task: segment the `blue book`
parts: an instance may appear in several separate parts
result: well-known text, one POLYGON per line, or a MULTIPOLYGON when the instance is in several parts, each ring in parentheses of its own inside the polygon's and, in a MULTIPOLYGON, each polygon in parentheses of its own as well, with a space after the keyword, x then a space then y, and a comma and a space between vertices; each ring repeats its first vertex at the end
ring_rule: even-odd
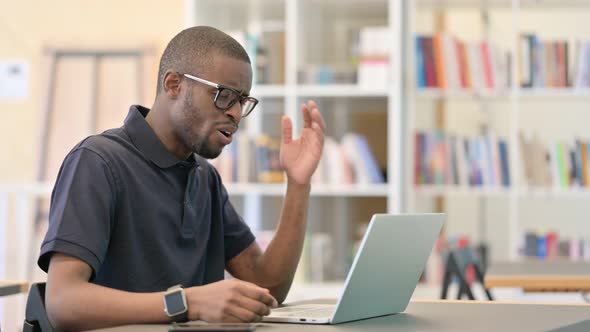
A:
POLYGON ((547 253, 546 250, 546 240, 545 236, 541 236, 543 235, 537 237, 537 256, 542 259, 544 259, 545 258, 547 253))
POLYGON ((537 35, 532 35, 533 55, 533 87, 545 87, 545 75, 544 71, 545 71, 544 65, 545 61, 545 52, 543 43, 539 39, 537 35))
POLYGON ((528 257, 536 257, 537 255, 538 249, 538 236, 533 232, 526 232, 525 235, 524 251, 524 255, 528 257))
POLYGON ((502 176, 502 182, 503 186, 507 187, 510 186, 510 174, 508 154, 508 149, 507 142, 504 140, 500 139, 498 143, 499 147, 499 153, 500 161, 502 176))
POLYGON ((422 49, 422 41, 423 37, 417 35, 415 39, 416 55, 416 80, 418 88, 422 88, 426 87, 426 77, 424 63, 424 53, 422 49))
POLYGON ((483 163, 484 163, 483 167, 484 171, 487 171, 487 177, 489 182, 484 184, 489 185, 498 185, 498 179, 496 179, 494 169, 494 161, 492 153, 492 147, 493 141, 492 143, 490 136, 482 137, 484 153, 483 163))
POLYGON ((483 185, 483 170, 482 165, 483 147, 479 143, 479 139, 476 137, 471 140, 471 145, 472 159, 473 167, 474 185, 479 186, 483 185))
POLYGON ((358 149, 366 170, 371 183, 384 183, 385 181, 384 177, 379 167, 376 159, 371 149, 365 136, 359 135, 355 135, 358 149))
POLYGON ((470 186, 471 186, 475 185, 474 178, 474 171, 473 167, 471 151, 470 150, 470 142, 469 138, 465 138, 463 141, 464 154, 465 158, 465 162, 467 177, 467 181, 470 186))

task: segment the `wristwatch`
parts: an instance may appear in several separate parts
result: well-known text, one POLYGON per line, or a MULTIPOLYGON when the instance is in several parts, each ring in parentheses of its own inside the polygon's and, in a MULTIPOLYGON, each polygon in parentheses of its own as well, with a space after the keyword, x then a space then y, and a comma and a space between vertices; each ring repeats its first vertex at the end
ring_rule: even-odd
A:
POLYGON ((182 285, 175 285, 175 286, 168 288, 164 296, 164 310, 167 316, 171 317, 174 322, 184 322, 188 321, 188 307, 186 299, 185 291, 182 287, 182 285))

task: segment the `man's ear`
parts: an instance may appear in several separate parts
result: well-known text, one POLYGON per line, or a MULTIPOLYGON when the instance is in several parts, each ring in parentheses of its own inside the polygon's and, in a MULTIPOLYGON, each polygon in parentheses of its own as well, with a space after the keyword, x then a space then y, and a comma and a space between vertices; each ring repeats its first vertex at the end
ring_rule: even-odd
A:
POLYGON ((182 76, 178 73, 170 70, 166 72, 163 81, 163 88, 165 93, 168 97, 172 99, 176 99, 179 95, 181 90, 181 86, 182 76))

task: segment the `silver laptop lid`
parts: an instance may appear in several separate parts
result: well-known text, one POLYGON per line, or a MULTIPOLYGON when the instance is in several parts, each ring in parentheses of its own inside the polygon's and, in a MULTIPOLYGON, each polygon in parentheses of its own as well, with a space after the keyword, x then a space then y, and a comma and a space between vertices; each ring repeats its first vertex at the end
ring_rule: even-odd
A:
POLYGON ((396 313, 404 311, 408 304, 443 224, 445 214, 404 214, 400 215, 382 214, 374 214, 359 248, 348 275, 331 323, 337 323, 396 313))

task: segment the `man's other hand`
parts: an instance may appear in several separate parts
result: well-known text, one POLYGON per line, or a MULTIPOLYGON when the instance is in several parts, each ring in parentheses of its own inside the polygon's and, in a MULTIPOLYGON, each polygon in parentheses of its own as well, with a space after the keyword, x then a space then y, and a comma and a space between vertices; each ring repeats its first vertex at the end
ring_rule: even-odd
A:
POLYGON ((269 290, 259 287, 255 284, 235 279, 220 281, 203 286, 193 287, 186 289, 186 293, 189 311, 189 320, 201 320, 209 322, 254 322, 261 321, 262 317, 270 314, 270 309, 278 306, 277 300, 270 294, 269 290))

